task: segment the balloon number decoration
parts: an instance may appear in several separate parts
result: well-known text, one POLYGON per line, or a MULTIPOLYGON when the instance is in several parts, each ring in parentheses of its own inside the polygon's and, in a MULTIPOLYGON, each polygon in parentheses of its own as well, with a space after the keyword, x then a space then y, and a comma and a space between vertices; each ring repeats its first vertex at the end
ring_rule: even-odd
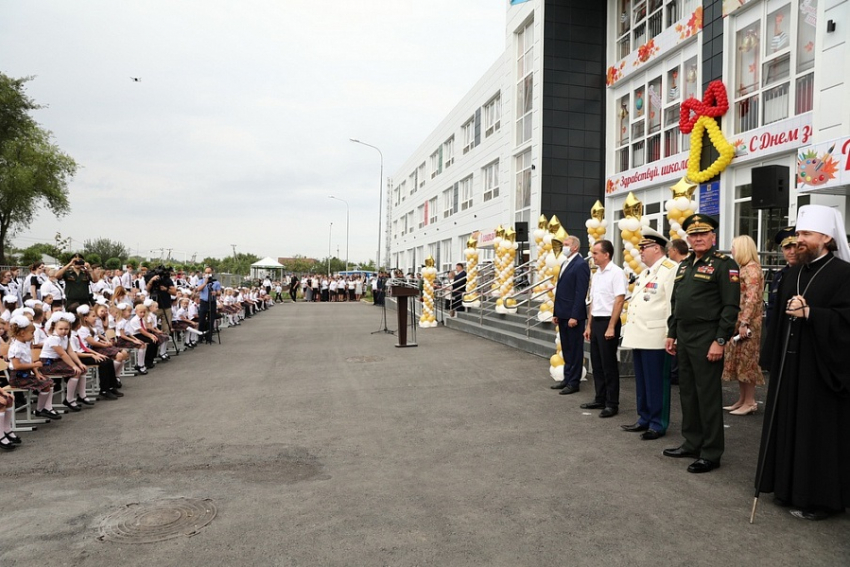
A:
POLYGON ((679 126, 682 133, 691 134, 687 174, 688 180, 693 183, 703 183, 715 177, 729 165, 734 157, 734 148, 726 139, 715 119, 723 115, 729 110, 729 103, 725 87, 721 81, 717 80, 712 82, 707 86, 702 102, 692 97, 682 103, 680 110, 680 117, 679 126), (719 153, 718 159, 704 170, 700 170, 700 164, 703 142, 703 133, 708 132, 709 140, 719 153))
POLYGON ((600 201, 596 201, 591 210, 591 218, 587 220, 585 224, 587 229, 589 247, 591 247, 599 240, 604 239, 606 231, 607 222, 604 218, 604 207, 600 201))
POLYGON ((465 252, 467 275, 466 292, 463 297, 463 306, 469 308, 476 308, 480 307, 480 298, 477 290, 478 284, 479 262, 479 252, 477 248, 477 233, 473 233, 468 240, 465 252))
POLYGON ((434 284, 437 272, 433 257, 429 256, 425 262, 425 266, 422 271, 423 286, 422 297, 422 313, 420 317, 419 326, 423 328, 437 327, 434 304, 434 284))
POLYGON ((553 316, 556 285, 559 277, 561 264, 567 259, 562 251, 564 242, 568 235, 564 229, 559 226, 556 234, 550 238, 551 244, 550 246, 551 250, 546 256, 544 278, 552 277, 545 285, 547 294, 541 296, 542 301, 537 315, 537 319, 542 322, 550 322, 553 316))
MULTIPOLYGON (((536 270, 536 282, 540 282, 546 278, 546 258, 548 253, 551 249, 551 234, 546 230, 548 222, 545 215, 541 215, 538 220, 538 227, 534 232, 533 236, 535 241, 537 257, 536 270)), ((534 288, 533 293, 535 295, 539 294, 545 290, 545 284, 537 283, 534 288)), ((543 301, 543 295, 534 299, 537 301, 543 301)))
POLYGON ((498 297, 496 304, 495 311, 500 314, 517 313, 517 301, 512 297, 513 291, 516 251, 519 245, 515 242, 516 233, 511 227, 505 230, 502 238, 497 237, 494 242, 497 251, 496 258, 496 283, 498 283, 497 293, 498 297))

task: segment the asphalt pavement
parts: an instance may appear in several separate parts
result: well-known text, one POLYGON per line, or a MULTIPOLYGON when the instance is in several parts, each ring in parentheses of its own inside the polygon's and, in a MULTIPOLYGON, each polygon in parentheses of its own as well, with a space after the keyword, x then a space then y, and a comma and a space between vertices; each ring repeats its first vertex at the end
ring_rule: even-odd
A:
MULTIPOLYGON (((678 392, 673 392, 673 423, 666 438, 647 442, 617 426, 635 421, 633 381, 623 380, 620 415, 606 420, 578 407, 593 397, 591 384, 583 383, 580 393, 565 397, 550 389, 547 360, 447 328, 417 330, 418 348, 397 349, 392 334, 370 334, 381 327, 380 309, 367 304, 296 304, 279 305, 221 334, 222 345, 203 346, 157 366, 149 375, 125 379, 124 399, 107 401, 26 434, 17 451, 0 453, 0 566, 398 566, 699 565, 850 566, 850 520, 846 515, 822 522, 798 521, 764 494, 754 525, 748 523, 762 415, 726 418, 727 448, 720 469, 700 476, 685 472, 690 460, 663 458, 662 449, 680 444, 678 392)), ((737 389, 729 386, 724 401, 734 401, 737 389)))

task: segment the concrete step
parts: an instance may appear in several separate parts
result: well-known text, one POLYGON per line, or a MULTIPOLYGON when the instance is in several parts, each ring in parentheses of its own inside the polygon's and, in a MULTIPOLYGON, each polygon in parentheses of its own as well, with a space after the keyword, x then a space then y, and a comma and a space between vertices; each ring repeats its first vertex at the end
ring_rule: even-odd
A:
POLYGON ((547 340, 525 336, 525 332, 516 332, 503 327, 501 328, 489 324, 480 325, 477 320, 471 320, 459 317, 449 318, 444 321, 447 327, 465 332, 540 356, 547 359, 555 353, 554 334, 547 340))

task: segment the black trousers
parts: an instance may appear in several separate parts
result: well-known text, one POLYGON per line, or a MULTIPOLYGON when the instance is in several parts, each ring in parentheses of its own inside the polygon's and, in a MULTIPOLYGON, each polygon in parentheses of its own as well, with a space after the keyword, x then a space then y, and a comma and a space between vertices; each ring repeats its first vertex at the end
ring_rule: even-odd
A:
POLYGON ((133 337, 140 340, 146 344, 145 356, 143 366, 151 369, 158 350, 156 341, 141 334, 138 334, 133 337))
POLYGON ((614 332, 614 338, 606 339, 605 334, 610 322, 611 317, 598 317, 594 316, 591 323, 591 359, 595 389, 596 393, 594 402, 604 403, 606 407, 619 408, 619 373, 617 355, 621 326, 621 322, 617 322, 614 332))
MULTIPOLYGON (((212 330, 209 325, 210 321, 215 322, 216 316, 216 303, 208 301, 201 300, 199 310, 199 331, 205 333, 212 330)), ((208 343, 212 343, 212 337, 210 332, 205 338, 208 343)))
POLYGON ((111 359, 107 359, 98 364, 98 373, 101 391, 107 391, 115 389, 117 386, 117 379, 113 362, 111 359))
POLYGON ((289 294, 293 302, 297 301, 296 300, 297 290, 297 286, 291 286, 289 292, 289 294))

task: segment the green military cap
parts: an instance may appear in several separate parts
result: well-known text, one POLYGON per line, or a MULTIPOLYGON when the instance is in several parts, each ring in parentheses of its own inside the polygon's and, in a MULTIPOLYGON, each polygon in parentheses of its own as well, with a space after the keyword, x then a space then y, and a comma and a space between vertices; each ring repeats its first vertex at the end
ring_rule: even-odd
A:
POLYGON ((698 213, 696 213, 686 218, 681 227, 689 234, 709 232, 715 232, 719 224, 717 220, 710 216, 698 213))
POLYGON ((796 231, 796 227, 792 226, 783 229, 777 232, 774 239, 776 244, 780 246, 780 248, 784 248, 789 245, 795 245, 797 242, 796 231))

